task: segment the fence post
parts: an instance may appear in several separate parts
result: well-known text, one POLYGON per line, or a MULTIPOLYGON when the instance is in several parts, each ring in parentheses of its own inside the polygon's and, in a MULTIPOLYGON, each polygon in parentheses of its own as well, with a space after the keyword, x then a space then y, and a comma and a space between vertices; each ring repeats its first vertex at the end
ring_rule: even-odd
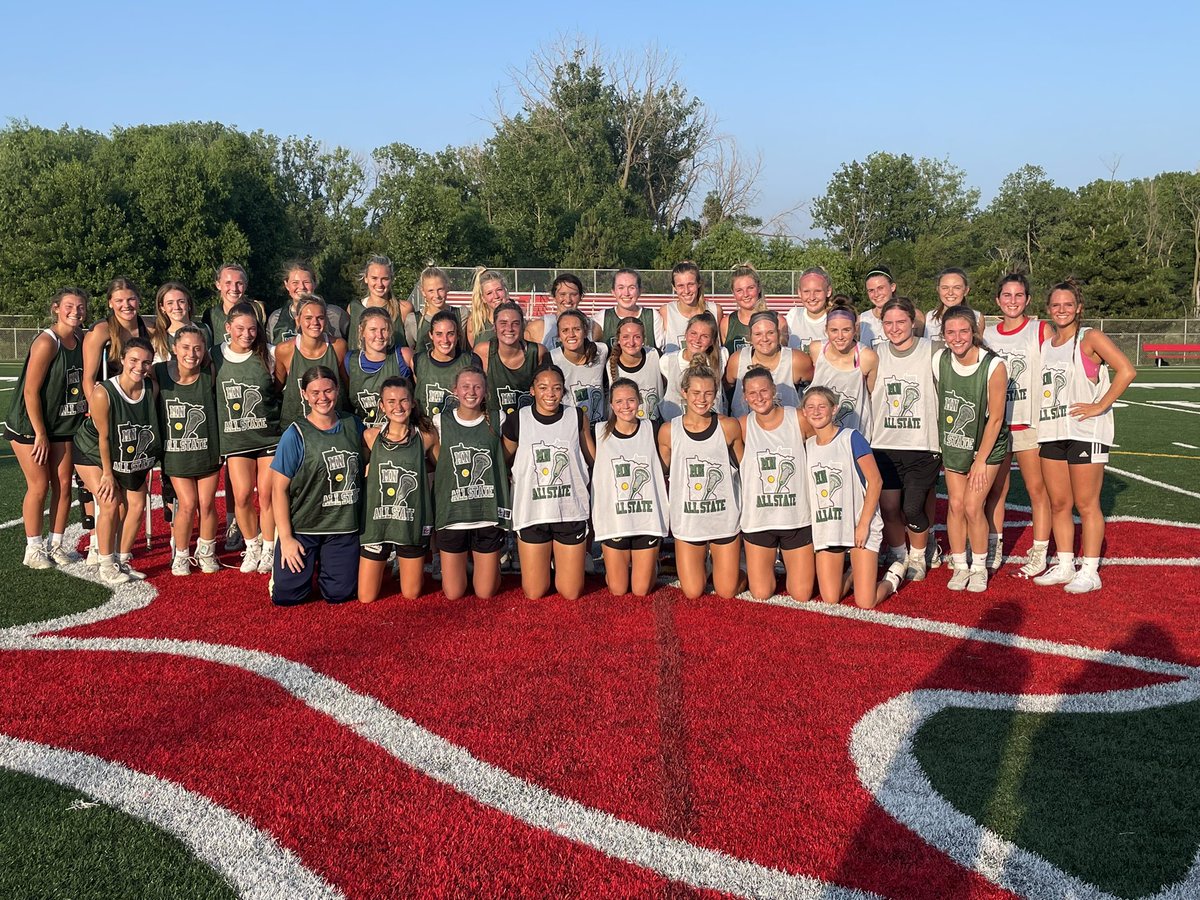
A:
POLYGON ((1142 344, 1142 335, 1139 331, 1136 336, 1136 357, 1135 366, 1141 366, 1142 344))

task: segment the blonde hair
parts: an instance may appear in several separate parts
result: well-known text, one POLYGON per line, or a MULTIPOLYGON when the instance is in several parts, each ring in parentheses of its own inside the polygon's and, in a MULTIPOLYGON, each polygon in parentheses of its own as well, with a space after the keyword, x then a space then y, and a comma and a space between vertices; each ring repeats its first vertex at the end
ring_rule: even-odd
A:
POLYGON ((707 310, 690 318, 685 332, 684 345, 681 349, 681 357, 686 348, 686 332, 696 323, 709 326, 712 332, 712 341, 709 348, 705 353, 694 355, 690 360, 686 360, 688 369, 699 367, 715 371, 720 368, 720 348, 718 344, 719 331, 715 317, 707 310))
MULTIPOLYGON (((394 274, 394 266, 388 257, 379 254, 369 257, 360 274, 360 279, 365 283, 371 266, 382 266, 387 268, 389 276, 394 274)), ((384 300, 386 308, 393 322, 394 329, 400 324, 401 316, 401 308, 400 301, 394 296, 390 283, 389 288, 384 300)))
POLYGON ((488 326, 493 325, 492 310, 488 308, 483 296, 483 285, 487 283, 498 282, 504 287, 507 296, 508 290, 504 277, 497 271, 481 266, 476 269, 472 289, 472 293, 468 326, 472 342, 478 339, 478 335, 488 326))
POLYGON ((731 286, 739 278, 748 277, 752 278, 755 284, 758 296, 752 311, 757 312, 765 311, 769 309, 768 305, 762 293, 761 278, 757 269, 750 262, 746 261, 732 267, 731 286))

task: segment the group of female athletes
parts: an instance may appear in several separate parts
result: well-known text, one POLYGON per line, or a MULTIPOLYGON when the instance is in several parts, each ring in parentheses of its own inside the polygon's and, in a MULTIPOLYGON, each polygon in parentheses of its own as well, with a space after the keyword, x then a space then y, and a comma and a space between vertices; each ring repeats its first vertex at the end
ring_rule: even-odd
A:
POLYGON ((216 274, 220 299, 199 323, 186 287, 171 281, 157 291, 154 328, 142 323, 138 290, 125 278, 108 286, 108 316, 84 333, 88 296, 76 287, 59 291, 51 303, 52 325, 34 341, 4 427, 27 478, 25 565, 45 569, 76 558, 62 543, 75 471, 93 533, 88 558, 109 585, 143 577, 130 563, 151 468, 161 465, 172 515, 173 575, 218 571, 216 495, 223 470, 227 501, 245 542, 240 571, 271 573, 271 599, 282 606, 305 602, 316 591, 330 602, 379 598, 392 557, 405 598, 427 591, 424 563, 432 551, 446 597, 492 596, 499 588, 502 559, 515 545, 524 593, 578 598, 598 547, 611 593, 647 595, 656 585, 660 552, 670 537, 682 592, 772 595, 779 561, 792 597, 873 606, 941 561, 931 539, 937 476, 945 471, 951 590, 983 591, 1003 560, 1003 512, 1014 454, 1031 502, 1034 544, 1018 575, 1077 593, 1096 590, 1104 522, 1098 499, 1113 428, 1111 406, 1135 376, 1133 366, 1103 333, 1082 326, 1083 300, 1071 281, 1050 289, 1044 322, 1028 315, 1029 285, 1022 274, 1006 275, 996 291, 1002 320, 984 330, 961 269, 938 275, 938 308, 920 314, 881 267, 865 280, 872 308, 860 318, 819 268, 801 275, 798 305, 783 318, 766 308, 757 272, 746 264, 733 272, 734 308, 726 313, 703 296, 696 265, 682 262, 672 272, 674 299, 656 310, 640 305, 641 276, 626 268, 615 274, 612 305, 589 318, 579 308, 584 286, 567 273, 552 284, 553 311, 528 322, 496 271, 478 271, 469 308, 449 306, 447 275, 433 266, 421 273, 415 304, 392 296, 390 261, 372 256, 362 274, 368 294, 345 312, 320 300, 312 267, 297 261, 284 273, 289 302, 269 318, 246 294, 244 269, 225 265, 216 274), (1073 509, 1082 521, 1081 566, 1075 569, 1073 509), (51 520, 49 541, 41 536, 47 494, 51 520), (1051 532, 1059 555, 1047 569, 1051 532))

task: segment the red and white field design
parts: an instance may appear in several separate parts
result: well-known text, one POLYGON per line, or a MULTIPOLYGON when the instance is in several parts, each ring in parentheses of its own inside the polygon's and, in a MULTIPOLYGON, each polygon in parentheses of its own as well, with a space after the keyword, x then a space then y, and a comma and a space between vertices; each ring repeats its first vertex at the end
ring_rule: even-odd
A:
MULTIPOLYGON (((1108 560, 1102 592, 1077 599, 1000 573, 984 596, 950 594, 943 569, 873 612, 792 602, 688 601, 672 587, 646 602, 611 597, 598 585, 579 602, 524 600, 515 586, 491 601, 448 602, 438 593, 416 601, 273 609, 266 600, 266 578, 227 572, 172 579, 164 536, 144 563, 151 581, 118 590, 109 605, 71 619, 0 631, 0 764, 69 783, 176 833, 246 896, 552 895, 556 896, 729 894, 742 896, 885 897, 1104 896, 1099 891, 974 823, 935 794, 910 754, 910 737, 926 717, 946 706, 1117 712, 1200 697, 1200 623, 1181 600, 1194 594, 1197 528, 1118 521, 1109 526, 1109 547, 1141 547, 1153 560, 1108 560)), ((1195 867, 1179 895, 1200 891, 1195 867)))

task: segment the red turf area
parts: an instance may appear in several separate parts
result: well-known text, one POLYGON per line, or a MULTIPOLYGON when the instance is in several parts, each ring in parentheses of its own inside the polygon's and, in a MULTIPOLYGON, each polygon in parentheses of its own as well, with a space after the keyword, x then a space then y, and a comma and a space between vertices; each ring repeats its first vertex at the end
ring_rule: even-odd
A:
MULTIPOLYGON (((883 813, 859 784, 846 749, 851 729, 868 710, 917 687, 1005 692, 1080 692, 1140 686, 1158 679, 1130 670, 742 601, 688 601, 671 588, 644 602, 615 598, 598 588, 577 602, 524 600, 513 588, 494 600, 448 603, 439 593, 419 600, 275 609, 266 602, 265 578, 226 573, 173 580, 161 546, 148 568, 161 594, 147 609, 69 633, 76 636, 184 638, 265 650, 306 664, 382 702, 481 759, 566 797, 667 834, 777 868, 897 897, 996 896, 1004 893, 962 869, 883 813)), ((230 667, 154 655, 40 651, 0 653, 0 732, 98 754, 177 781, 252 820, 351 897, 392 896, 420 891, 477 895, 659 895, 678 891, 661 877, 521 823, 419 775, 270 683, 230 667)), ((948 595, 943 570, 884 609, 1169 658, 1191 658, 1195 628, 1175 605, 1149 609, 1153 597, 1186 585, 1161 569, 1108 568, 1100 597, 1070 598, 1058 590, 1018 588, 1002 576, 984 597, 948 595)))

